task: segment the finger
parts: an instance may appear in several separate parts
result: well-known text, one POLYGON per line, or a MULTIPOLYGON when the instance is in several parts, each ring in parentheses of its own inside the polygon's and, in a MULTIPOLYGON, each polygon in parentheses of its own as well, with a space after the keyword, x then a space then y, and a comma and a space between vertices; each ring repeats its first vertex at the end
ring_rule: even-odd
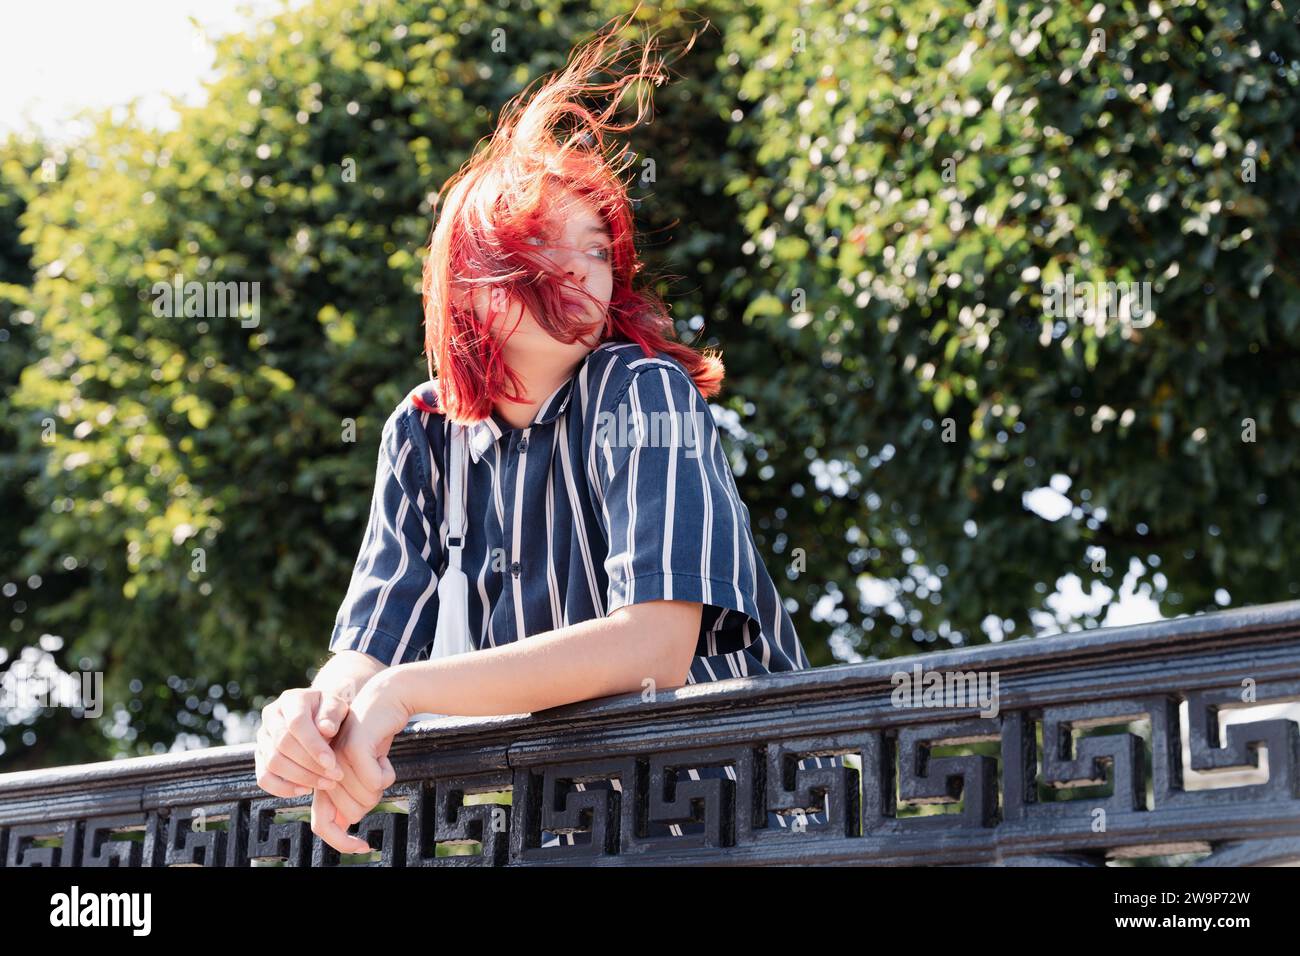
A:
POLYGON ((366 853, 372 850, 368 842, 348 833, 345 827, 335 820, 335 808, 329 796, 318 791, 317 796, 312 808, 312 830, 327 844, 341 853, 366 853))
POLYGON ((372 850, 367 841, 363 840, 354 834, 347 833, 351 822, 345 817, 340 816, 340 812, 332 803, 323 808, 320 820, 320 836, 338 851, 346 853, 366 853, 372 850))
POLYGON ((381 781, 381 789, 386 790, 394 784, 396 780, 396 772, 387 756, 380 757, 381 781))
POLYGON ((319 700, 309 700, 305 694, 300 703, 291 705, 285 717, 287 731, 303 749, 308 761, 302 764, 318 776, 329 776, 328 771, 337 764, 328 742, 315 726, 313 714, 319 700))
POLYGON ((382 791, 386 789, 385 774, 381 761, 386 760, 385 756, 375 754, 367 743, 354 734, 341 750, 340 759, 347 763, 352 777, 367 792, 382 791))
POLYGON ((255 752, 259 773, 272 772, 280 779, 288 778, 295 792, 275 795, 280 796, 302 795, 296 792, 297 788, 307 787, 309 792, 312 787, 328 788, 335 786, 336 773, 326 777, 314 773, 301 763, 282 751, 282 746, 294 747, 299 746, 287 732, 280 698, 262 709, 262 719, 256 733, 257 748, 255 752), (276 753, 289 760, 288 764, 275 760, 276 753))
POLYGON ((313 832, 317 829, 318 824, 333 817, 335 810, 334 805, 328 793, 321 791, 315 791, 310 807, 310 821, 313 832))
POLYGON ((350 707, 349 702, 331 693, 325 693, 317 710, 316 717, 316 725, 318 730, 325 739, 332 739, 341 727, 350 707))
POLYGON ((338 807, 345 807, 349 816, 355 815, 357 809, 361 807, 367 795, 365 789, 359 783, 349 761, 345 750, 341 750, 337 755, 344 774, 338 785, 330 794, 332 802, 338 807))
POLYGON ((330 792, 331 800, 349 823, 357 822, 365 816, 374 805, 369 799, 369 795, 352 780, 349 787, 349 778, 345 777, 338 787, 330 792))
POLYGON ((342 777, 342 771, 335 765, 329 770, 317 772, 316 768, 320 765, 319 760, 313 759, 303 748, 296 738, 286 734, 280 738, 275 746, 269 749, 269 752, 278 752, 311 775, 311 780, 306 781, 310 786, 328 789, 334 786, 336 781, 342 777))
POLYGON ((310 788, 303 787, 288 780, 270 771, 264 771, 258 779, 258 785, 269 794, 282 798, 288 798, 302 796, 312 792, 310 788))
POLYGON ((262 718, 257 731, 257 737, 259 741, 265 740, 272 741, 280 734, 284 725, 277 701, 263 709, 262 718))
POLYGON ((291 782, 295 785, 311 789, 316 787, 321 778, 286 757, 281 752, 273 751, 268 753, 264 751, 262 761, 265 769, 291 782))
POLYGON ((363 802, 362 806, 369 808, 347 812, 341 809, 336 809, 336 819, 342 826, 347 827, 360 822, 370 815, 375 805, 379 802, 378 799, 369 799, 363 802))
POLYGON ((355 822, 371 812, 376 805, 383 799, 384 788, 364 786, 355 772, 355 752, 345 749, 340 755, 340 760, 344 763, 347 774, 334 793, 336 804, 344 810, 350 822, 355 822))
MULTIPOLYGON (((265 767, 274 756, 282 751, 281 742, 288 738, 286 726, 281 711, 275 706, 269 705, 263 711, 263 719, 256 733, 257 746, 256 755, 265 767)), ((315 786, 318 778, 323 775, 310 773, 307 767, 290 758, 291 762, 298 765, 300 769, 295 777, 295 781, 305 786, 315 786), (307 776, 303 777, 305 771, 307 776)))

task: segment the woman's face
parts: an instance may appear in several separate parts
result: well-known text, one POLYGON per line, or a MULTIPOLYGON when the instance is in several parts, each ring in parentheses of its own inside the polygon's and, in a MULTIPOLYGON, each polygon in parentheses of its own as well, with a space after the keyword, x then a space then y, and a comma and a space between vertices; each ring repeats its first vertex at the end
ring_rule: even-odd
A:
MULTIPOLYGON (((612 291, 611 238, 607 228, 591 204, 571 192, 565 191, 559 212, 529 243, 551 263, 551 268, 571 286, 575 319, 580 317, 591 329, 574 343, 564 343, 554 338, 538 324, 532 313, 517 300, 493 302, 495 314, 492 331, 509 333, 505 348, 508 357, 528 355, 530 361, 540 359, 558 364, 578 361, 599 344, 612 291)), ((481 320, 485 319, 492 294, 501 292, 480 287, 475 294, 476 310, 481 320)))

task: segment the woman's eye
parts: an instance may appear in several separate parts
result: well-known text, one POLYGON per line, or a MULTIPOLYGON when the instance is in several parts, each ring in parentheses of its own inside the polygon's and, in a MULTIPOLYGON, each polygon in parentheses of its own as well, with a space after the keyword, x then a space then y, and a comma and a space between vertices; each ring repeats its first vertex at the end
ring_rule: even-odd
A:
POLYGON ((540 246, 544 245, 544 240, 538 236, 529 236, 524 238, 523 242, 540 246))
POLYGON ((610 250, 605 247, 593 247, 595 251, 599 254, 601 261, 609 261, 610 257, 610 250))

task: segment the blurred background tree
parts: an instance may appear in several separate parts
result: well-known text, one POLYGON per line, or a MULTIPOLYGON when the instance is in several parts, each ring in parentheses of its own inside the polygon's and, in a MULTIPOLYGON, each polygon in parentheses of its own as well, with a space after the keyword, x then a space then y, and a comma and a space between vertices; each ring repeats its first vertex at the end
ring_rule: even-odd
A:
MULTIPOLYGON (((783 4, 661 4, 642 21, 670 44, 713 22, 655 95, 656 119, 631 137, 647 259, 687 341, 722 347, 729 377, 716 407, 758 540, 814 663, 902 654, 1097 621, 1059 621, 1050 599, 1064 574, 1116 590, 1133 561, 1144 591, 1169 615, 1297 597, 1296 529, 1282 519, 1297 490, 1299 294, 1296 283, 1296 143, 1300 50, 1295 21, 1273 7, 1162 5, 783 4), (1043 284, 1069 274, 1077 281, 1150 281, 1154 319, 1147 327, 1050 316, 1043 284), (1026 505, 1047 487, 1060 515, 1026 505)), ((626 6, 615 2, 510 4, 319 0, 219 43, 220 78, 171 133, 105 120, 55 161, 39 142, 11 140, 0 154, 0 396, 4 658, 41 648, 64 670, 104 670, 109 710, 92 735, 55 708, 0 730, 5 770, 222 742, 223 725, 309 677, 321 660, 365 525, 380 424, 405 392, 425 377, 418 284, 434 193, 492 127, 498 108, 626 6), (156 317, 151 289, 180 275, 184 281, 261 282, 259 319, 156 317)))
MULTIPOLYGON (((766 3, 754 28, 732 32, 745 116, 736 133, 764 162, 760 175, 731 182, 758 260, 745 281, 746 318, 779 336, 799 358, 775 363, 760 390, 747 392, 774 462, 797 462, 818 480, 800 497, 794 472, 775 485, 796 490, 791 523, 804 543, 843 542, 812 579, 839 585, 844 605, 831 615, 843 644, 879 656, 1015 632, 1053 615, 1046 603, 1062 574, 1117 590, 1129 567, 1166 616, 1295 598, 1300 527, 1282 520, 1297 490, 1300 416, 1297 151, 1300 16, 1266 4, 1220 6, 1194 3, 1012 5, 923 2, 807 8, 766 3), (1153 312, 1130 324, 1049 316, 1044 288, 1068 275, 1079 282, 1150 282, 1153 312), (1050 520, 1027 508, 1025 497, 1045 487, 1058 492, 1050 520), (856 574, 866 575, 875 606, 860 607, 856 574)), ((1096 625, 1106 601, 1072 625, 1096 625)))

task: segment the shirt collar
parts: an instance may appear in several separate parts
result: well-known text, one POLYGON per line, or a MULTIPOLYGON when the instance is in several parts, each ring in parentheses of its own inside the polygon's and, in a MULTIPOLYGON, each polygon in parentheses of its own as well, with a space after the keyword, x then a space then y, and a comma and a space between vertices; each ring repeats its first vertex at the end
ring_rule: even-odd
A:
MULTIPOLYGON (((494 410, 491 415, 487 418, 468 426, 469 449, 472 460, 476 462, 502 437, 506 430, 511 430, 509 425, 500 419, 494 410)), ((566 408, 571 397, 573 384, 583 365, 580 365, 573 375, 554 390, 539 407, 530 427, 548 424, 554 421, 566 408)))

